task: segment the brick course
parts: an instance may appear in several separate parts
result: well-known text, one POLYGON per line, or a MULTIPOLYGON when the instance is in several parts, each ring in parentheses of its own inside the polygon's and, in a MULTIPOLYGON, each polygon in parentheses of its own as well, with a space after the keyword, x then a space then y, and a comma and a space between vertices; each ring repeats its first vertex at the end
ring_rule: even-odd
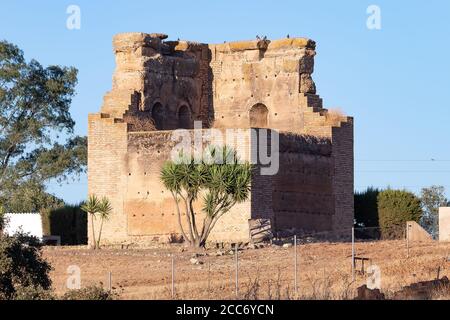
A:
MULTIPOLYGON (((181 41, 164 41, 165 36, 160 34, 128 33, 114 36, 116 63, 112 90, 106 94, 100 113, 89 115, 88 181, 90 194, 110 197, 114 208, 112 218, 104 226, 103 243, 145 242, 156 240, 167 240, 170 235, 178 232, 177 218, 172 197, 159 180, 160 167, 169 157, 175 143, 171 139, 173 130, 183 127, 193 136, 193 121, 202 121, 204 128, 245 128, 237 143, 247 151, 259 146, 248 129, 254 126, 251 116, 254 105, 261 105, 267 110, 264 126, 273 129, 279 134, 280 162, 279 172, 273 176, 254 174, 250 199, 222 217, 211 235, 211 241, 236 242, 249 240, 248 219, 270 218, 275 232, 290 229, 306 231, 334 231, 351 228, 353 221, 353 118, 343 116, 338 122, 330 123, 311 76, 314 69, 315 42, 301 38, 288 39, 243 41, 212 45, 181 41), (155 121, 159 117, 158 131, 153 126, 136 128, 134 119, 155 121)), ((201 204, 197 203, 199 220, 202 221, 201 204)), ((251 153, 244 155, 244 159, 251 160, 251 153)))

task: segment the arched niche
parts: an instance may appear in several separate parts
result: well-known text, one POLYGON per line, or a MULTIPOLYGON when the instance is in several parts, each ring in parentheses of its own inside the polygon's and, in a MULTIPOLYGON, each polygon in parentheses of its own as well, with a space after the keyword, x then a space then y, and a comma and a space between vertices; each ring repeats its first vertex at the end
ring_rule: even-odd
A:
POLYGON ((192 127, 192 118, 191 111, 189 107, 185 105, 184 105, 180 107, 178 111, 178 128, 183 129, 191 129, 192 127))
POLYGON ((164 129, 164 125, 165 115, 164 108, 161 103, 158 102, 154 104, 152 110, 152 117, 154 121, 155 126, 157 130, 162 130, 164 129))
POLYGON ((250 127, 261 128, 267 128, 268 126, 268 109, 264 104, 260 103, 253 105, 250 110, 249 115, 250 123, 250 127))

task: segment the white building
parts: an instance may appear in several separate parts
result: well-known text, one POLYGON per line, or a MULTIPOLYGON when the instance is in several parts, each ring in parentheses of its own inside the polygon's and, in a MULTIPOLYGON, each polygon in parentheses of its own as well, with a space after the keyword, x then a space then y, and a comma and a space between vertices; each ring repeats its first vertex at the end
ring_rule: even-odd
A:
POLYGON ((41 215, 38 213, 5 213, 6 222, 5 233, 9 235, 12 235, 21 230, 24 232, 36 237, 42 240, 43 238, 43 232, 41 215))

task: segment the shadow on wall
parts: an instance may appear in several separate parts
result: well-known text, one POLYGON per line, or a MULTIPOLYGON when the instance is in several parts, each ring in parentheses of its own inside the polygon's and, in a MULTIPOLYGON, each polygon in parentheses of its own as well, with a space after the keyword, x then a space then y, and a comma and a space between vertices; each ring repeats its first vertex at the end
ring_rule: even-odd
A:
MULTIPOLYGON (((264 140, 260 141, 262 130, 256 135, 257 141, 251 142, 259 148, 258 159, 252 178, 251 219, 270 219, 274 231, 280 234, 293 234, 303 232, 318 232, 332 229, 332 218, 334 214, 333 176, 334 172, 334 164, 332 156, 332 144, 329 138, 298 134, 286 132, 279 132, 279 157, 271 156, 271 135, 273 131, 269 129, 267 133, 267 146, 266 151, 260 149, 264 140), (260 158, 266 152, 271 161, 279 161, 278 170, 274 175, 263 175, 259 169, 263 167, 273 166, 273 162, 267 165, 260 158)), ((263 106, 257 106, 259 116, 264 114, 263 106)), ((258 121, 264 118, 261 116, 258 121)))

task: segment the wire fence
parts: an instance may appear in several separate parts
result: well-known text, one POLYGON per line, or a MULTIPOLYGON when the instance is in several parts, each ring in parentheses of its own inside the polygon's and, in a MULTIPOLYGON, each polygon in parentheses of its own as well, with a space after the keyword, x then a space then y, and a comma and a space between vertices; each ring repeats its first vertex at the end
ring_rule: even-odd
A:
MULTIPOLYGON (((79 264, 79 286, 83 287, 100 282, 106 289, 116 292, 124 299, 246 299, 250 300, 267 299, 352 299, 361 285, 388 293, 394 293, 409 284, 449 276, 449 260, 450 244, 438 242, 432 239, 419 239, 405 226, 403 231, 389 232, 376 228, 350 228, 344 230, 298 234, 287 236, 277 235, 267 244, 237 244, 225 249, 211 249, 203 251, 190 250, 178 245, 155 249, 122 249, 82 250, 77 254, 67 249, 60 249, 68 254, 63 263, 79 264)), ((56 283, 60 292, 68 289, 68 283, 64 264, 57 266, 56 283)))

